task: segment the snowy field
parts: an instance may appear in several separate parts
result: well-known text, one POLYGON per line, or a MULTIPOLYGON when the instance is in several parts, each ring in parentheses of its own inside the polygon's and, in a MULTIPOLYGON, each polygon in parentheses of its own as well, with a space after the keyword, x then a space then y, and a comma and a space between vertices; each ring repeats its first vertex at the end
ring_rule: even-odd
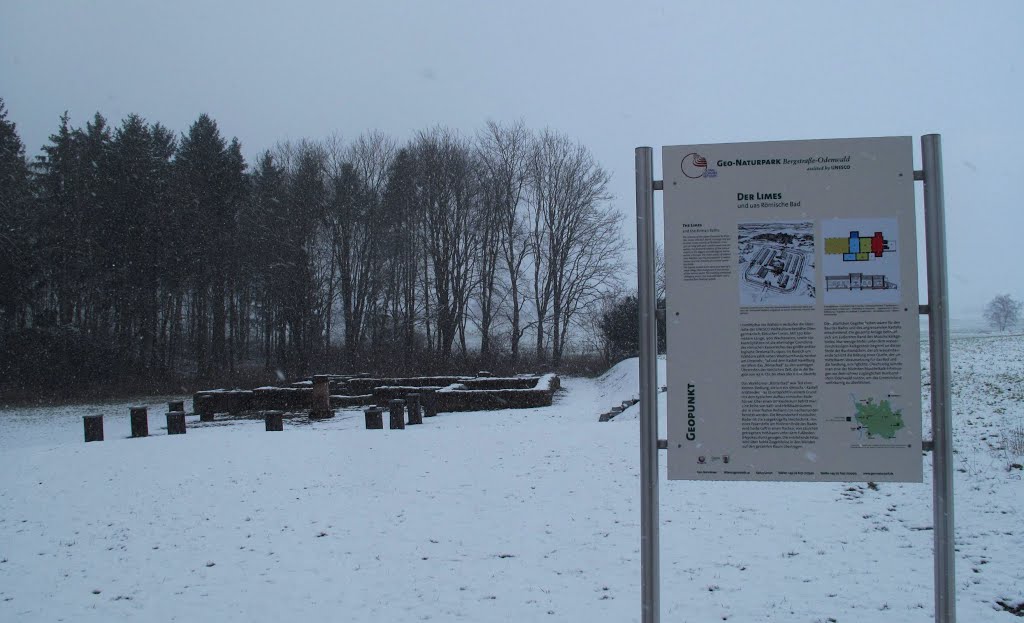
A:
MULTIPOLYGON (((187 435, 166 437, 163 418, 167 397, 149 398, 151 438, 128 439, 128 403, 0 411, 0 621, 586 621, 639 621, 639 500, 637 406, 606 424, 597 415, 638 393, 635 359, 594 380, 568 378, 551 409, 443 414, 403 431, 366 431, 359 411, 343 411, 333 420, 267 433, 259 420, 201 425, 190 416, 187 435), (81 415, 105 414, 106 442, 83 444, 81 415)), ((662 457, 661 508, 662 612, 664 621, 925 622, 933 621, 930 454, 923 485, 666 482, 662 457)), ((953 352, 955 440, 958 614, 962 622, 1020 621, 1006 610, 1024 602, 1024 487, 1020 468, 1024 429, 1024 338, 956 335, 953 352)))

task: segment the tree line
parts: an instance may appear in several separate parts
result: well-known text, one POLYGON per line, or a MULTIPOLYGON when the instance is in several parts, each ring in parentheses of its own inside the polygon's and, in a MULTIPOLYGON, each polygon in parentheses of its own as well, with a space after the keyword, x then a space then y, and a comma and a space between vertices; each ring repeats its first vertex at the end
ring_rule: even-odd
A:
POLYGON ((132 114, 114 128, 99 112, 82 127, 73 127, 66 113, 38 156, 29 159, 0 99, 0 353, 0 372, 8 381, 33 382, 39 374, 66 368, 84 383, 112 374, 159 378, 176 375, 219 382, 256 368, 292 378, 325 366, 337 371, 387 368, 395 374, 453 370, 469 362, 516 372, 523 364, 559 366, 577 333, 593 322, 586 313, 617 288, 623 244, 619 219, 608 190, 609 175, 585 146, 556 131, 489 122, 470 137, 442 127, 421 130, 403 144, 380 132, 367 132, 348 143, 338 138, 279 143, 247 164, 238 138, 225 139, 213 118, 202 114, 182 135, 132 114))

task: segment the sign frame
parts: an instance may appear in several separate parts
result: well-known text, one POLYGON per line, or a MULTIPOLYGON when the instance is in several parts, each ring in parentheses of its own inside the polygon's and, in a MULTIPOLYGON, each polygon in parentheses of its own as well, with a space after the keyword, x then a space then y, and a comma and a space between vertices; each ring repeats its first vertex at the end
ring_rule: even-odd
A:
POLYGON ((921 482, 921 397, 917 249, 912 140, 910 136, 669 146, 663 147, 667 301, 668 387, 687 389, 670 394, 668 420, 668 479, 697 480, 921 482))
MULTIPOLYGON (((921 137, 922 169, 913 171, 913 180, 923 182, 928 303, 919 306, 919 313, 929 317, 931 404, 933 438, 934 604, 935 623, 956 623, 955 586, 954 509, 952 457, 952 416, 950 390, 949 324, 941 134, 928 134, 921 137)), ((641 619, 643 623, 658 623, 660 619, 660 561, 658 495, 658 449, 667 448, 667 440, 658 440, 656 310, 654 264, 654 191, 663 189, 663 181, 653 180, 653 150, 649 147, 636 147, 635 154, 640 354, 641 598, 641 619)))

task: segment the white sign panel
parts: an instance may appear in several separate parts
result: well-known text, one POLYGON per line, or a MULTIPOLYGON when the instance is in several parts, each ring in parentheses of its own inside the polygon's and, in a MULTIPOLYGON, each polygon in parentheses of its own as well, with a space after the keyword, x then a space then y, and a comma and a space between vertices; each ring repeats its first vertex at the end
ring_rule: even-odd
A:
POLYGON ((668 475, 669 479, 803 481, 922 481, 921 383, 912 142, 909 137, 872 138, 675 146, 663 149, 668 347, 668 475))

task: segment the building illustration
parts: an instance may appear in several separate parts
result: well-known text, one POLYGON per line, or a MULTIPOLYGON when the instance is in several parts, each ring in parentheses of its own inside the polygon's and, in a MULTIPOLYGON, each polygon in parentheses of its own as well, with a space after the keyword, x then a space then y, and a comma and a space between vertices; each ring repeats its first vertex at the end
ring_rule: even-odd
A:
POLYGON ((815 301, 816 265, 814 241, 814 223, 809 221, 740 222, 737 227, 738 265, 737 276, 740 304, 746 306, 774 306, 813 305, 815 301))
POLYGON ((767 289, 779 292, 789 292, 797 287, 804 268, 805 260, 804 252, 796 249, 781 247, 773 245, 764 245, 759 248, 747 265, 743 275, 745 281, 756 286, 761 286, 767 289))
POLYGON ((826 291, 837 290, 876 290, 897 289, 897 284, 891 281, 884 275, 866 275, 862 273, 850 273, 846 275, 825 276, 826 291))

